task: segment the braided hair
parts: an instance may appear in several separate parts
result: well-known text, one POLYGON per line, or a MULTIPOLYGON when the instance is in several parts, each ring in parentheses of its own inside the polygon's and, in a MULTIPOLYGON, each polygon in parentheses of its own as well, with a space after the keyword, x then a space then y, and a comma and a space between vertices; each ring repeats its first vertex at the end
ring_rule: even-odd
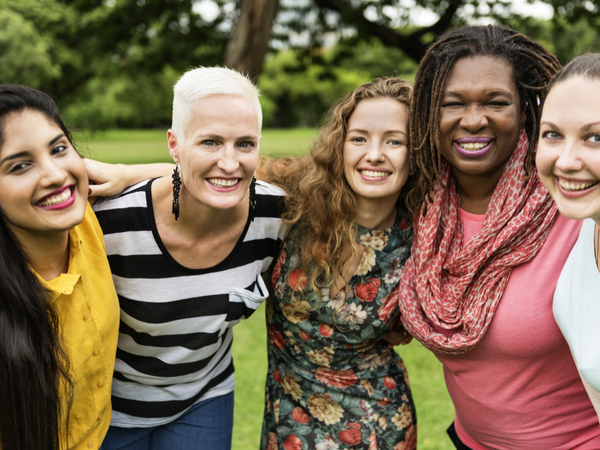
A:
POLYGON ((533 166, 541 113, 540 105, 546 96, 546 86, 550 80, 561 68, 557 59, 541 45, 521 34, 506 27, 488 25, 463 27, 441 36, 427 51, 419 66, 415 79, 414 94, 410 118, 411 172, 417 172, 417 182, 408 199, 410 209, 416 218, 426 196, 432 188, 435 180, 440 178, 444 160, 441 155, 439 141, 439 127, 442 102, 444 91, 455 63, 460 59, 478 56, 484 56, 503 59, 512 67, 513 78, 519 93, 521 110, 526 112, 525 128, 529 141, 529 149, 524 163, 528 174, 533 166))

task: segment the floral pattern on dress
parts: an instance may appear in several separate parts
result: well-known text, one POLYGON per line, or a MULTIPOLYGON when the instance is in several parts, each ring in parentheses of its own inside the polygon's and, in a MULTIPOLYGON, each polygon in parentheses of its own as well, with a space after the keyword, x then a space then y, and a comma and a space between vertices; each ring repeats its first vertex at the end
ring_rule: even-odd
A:
POLYGON ((305 450, 309 449, 328 450, 363 449, 374 450, 406 450, 416 448, 416 416, 405 365, 398 354, 382 339, 398 315, 397 288, 402 268, 409 256, 413 237, 407 214, 399 210, 394 224, 389 230, 371 230, 357 225, 356 241, 364 246, 365 250, 355 274, 348 283, 348 290, 343 289, 333 298, 328 298, 329 288, 321 290, 322 298, 310 288, 307 275, 299 266, 299 256, 289 241, 285 241, 272 273, 273 297, 267 304, 269 370, 267 378, 265 408, 261 449, 305 450), (297 294, 292 301, 292 293, 295 286, 305 289, 303 297, 297 294))

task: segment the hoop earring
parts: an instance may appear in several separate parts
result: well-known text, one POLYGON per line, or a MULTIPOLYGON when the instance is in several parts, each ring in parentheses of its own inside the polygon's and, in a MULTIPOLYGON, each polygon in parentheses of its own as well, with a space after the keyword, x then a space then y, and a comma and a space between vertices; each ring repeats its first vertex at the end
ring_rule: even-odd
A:
POLYGON ((256 206, 256 179, 253 177, 249 190, 249 215, 250 221, 253 221, 255 216, 256 206))
POLYGON ((180 193, 181 179, 179 171, 179 164, 177 163, 172 175, 173 193, 172 214, 176 215, 175 216, 175 220, 177 220, 179 216, 180 210, 180 206, 179 197, 180 193))

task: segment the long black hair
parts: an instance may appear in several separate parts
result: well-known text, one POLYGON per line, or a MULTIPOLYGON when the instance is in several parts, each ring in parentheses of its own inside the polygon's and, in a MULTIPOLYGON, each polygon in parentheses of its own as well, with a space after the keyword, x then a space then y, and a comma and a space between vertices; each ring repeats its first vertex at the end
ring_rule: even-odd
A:
MULTIPOLYGON (((18 241, 7 225, 4 214, 0 207, 0 436, 0 448, 25 450, 58 449, 62 442, 66 442, 66 424, 72 396, 72 384, 68 374, 68 359, 61 345, 59 322, 58 316, 47 293, 29 267, 29 262, 18 241)), ((59 127, 70 140, 70 135, 61 118, 56 103, 45 93, 31 88, 15 85, 0 85, 0 150, 4 143, 4 130, 7 119, 10 115, 27 110, 39 111, 59 127)))

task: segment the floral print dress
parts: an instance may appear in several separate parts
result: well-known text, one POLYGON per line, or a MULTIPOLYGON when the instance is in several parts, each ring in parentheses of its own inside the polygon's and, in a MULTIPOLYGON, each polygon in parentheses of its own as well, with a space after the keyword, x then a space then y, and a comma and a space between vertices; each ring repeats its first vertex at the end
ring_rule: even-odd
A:
POLYGON ((302 450, 387 449, 402 450, 416 448, 416 418, 406 370, 402 360, 383 338, 398 314, 397 286, 402 268, 410 253, 413 235, 406 212, 398 211, 395 224, 388 230, 370 230, 357 225, 357 242, 363 245, 365 250, 356 273, 349 281, 347 291, 343 288, 333 299, 328 297, 329 287, 322 290, 322 298, 310 288, 307 275, 299 266, 299 257, 289 241, 285 242, 273 271, 272 280, 275 298, 267 304, 269 372, 267 377, 265 413, 261 443, 261 449, 302 450), (304 287, 304 297, 297 294, 292 301, 293 286, 304 287))

